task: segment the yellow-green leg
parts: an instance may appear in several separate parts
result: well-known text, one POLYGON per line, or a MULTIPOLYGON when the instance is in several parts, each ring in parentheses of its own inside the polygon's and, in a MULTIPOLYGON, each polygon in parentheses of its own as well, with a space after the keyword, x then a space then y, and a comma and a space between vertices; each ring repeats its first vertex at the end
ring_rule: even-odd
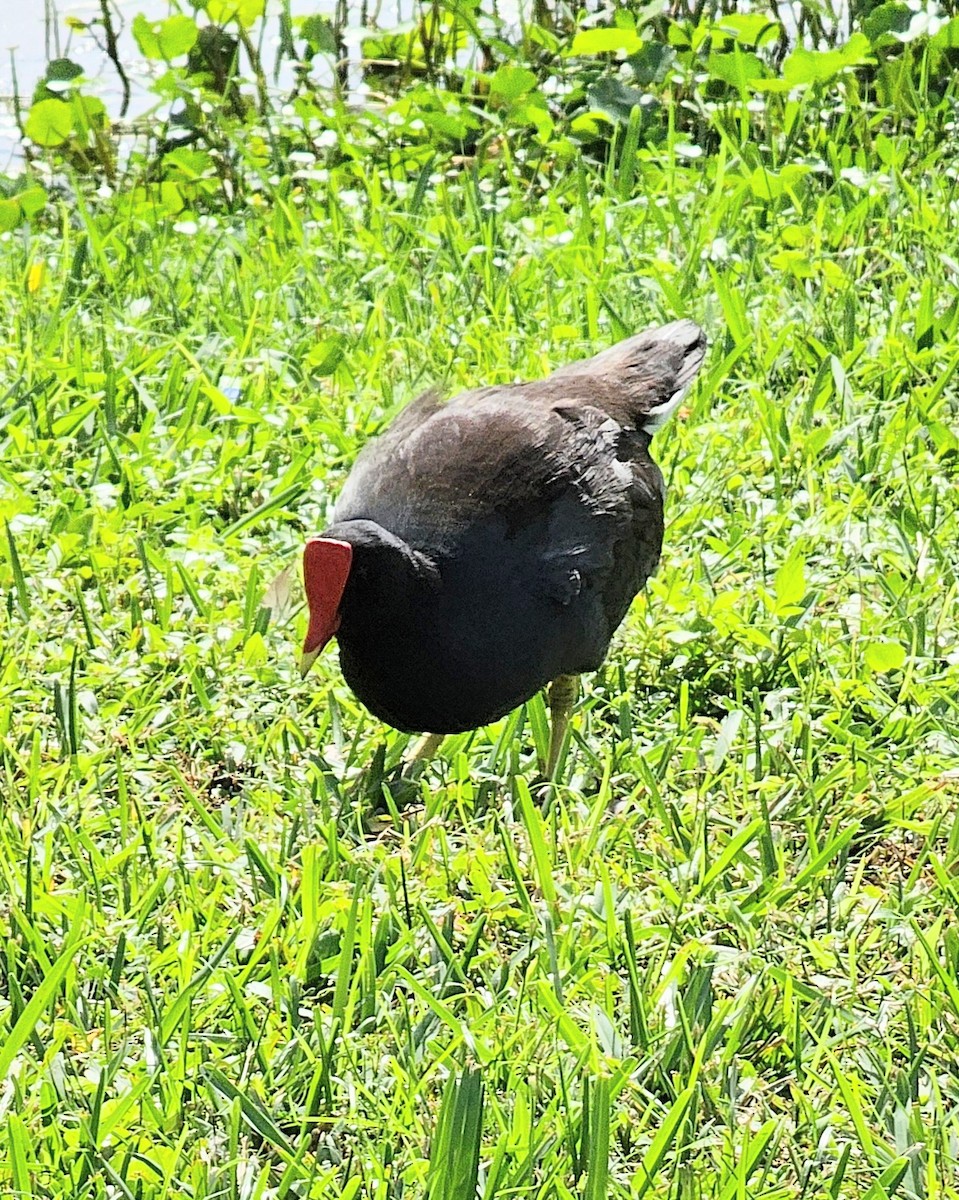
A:
POLYGON ((579 692, 579 675, 560 675, 550 685, 548 700, 551 720, 550 740, 545 772, 546 779, 552 779, 556 767, 566 734, 572 709, 579 692))
POLYGON ((404 757, 404 762, 408 764, 427 760, 433 757, 444 739, 445 735, 435 734, 425 734, 413 745, 411 749, 404 757))

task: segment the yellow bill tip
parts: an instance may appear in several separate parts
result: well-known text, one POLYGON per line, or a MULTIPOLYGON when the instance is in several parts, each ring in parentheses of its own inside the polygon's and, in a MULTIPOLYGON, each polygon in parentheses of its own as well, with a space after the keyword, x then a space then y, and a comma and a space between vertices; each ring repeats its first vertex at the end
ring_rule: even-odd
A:
POLYGON ((308 652, 304 651, 301 656, 299 664, 300 674, 301 679, 305 678, 321 653, 322 647, 308 652))

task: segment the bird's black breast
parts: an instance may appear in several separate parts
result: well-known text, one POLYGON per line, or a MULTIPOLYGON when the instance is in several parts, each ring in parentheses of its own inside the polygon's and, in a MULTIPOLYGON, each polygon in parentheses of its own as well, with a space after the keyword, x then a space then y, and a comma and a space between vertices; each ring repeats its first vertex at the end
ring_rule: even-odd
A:
POLYGON ((493 515, 460 530, 432 560, 439 582, 411 590, 392 583, 381 570, 364 594, 352 597, 338 633, 344 677, 360 699, 380 718, 402 730, 447 733, 473 728, 496 719, 522 703, 557 676, 597 669, 605 656, 612 633, 658 558, 662 532, 661 507, 652 505, 648 520, 635 523, 628 507, 606 512, 590 509, 573 488, 542 507, 493 515))
POLYGON ((530 697, 557 674, 599 665, 610 633, 594 587, 574 570, 566 572, 549 563, 549 572, 538 573, 523 534, 510 535, 505 521, 472 531, 449 555, 437 563, 440 585, 402 609, 384 596, 361 613, 345 615, 338 635, 344 676, 357 695, 374 713, 400 729, 444 733, 466 730, 496 719, 530 697))

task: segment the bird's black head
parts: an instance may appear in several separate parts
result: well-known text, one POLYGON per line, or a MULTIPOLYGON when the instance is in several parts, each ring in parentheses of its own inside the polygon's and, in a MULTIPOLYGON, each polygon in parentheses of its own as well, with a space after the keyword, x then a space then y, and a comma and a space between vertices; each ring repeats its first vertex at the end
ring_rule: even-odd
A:
POLYGON ((305 676, 325 646, 337 632, 346 612, 359 603, 369 604, 379 592, 401 603, 404 584, 417 580, 432 583, 436 573, 430 561, 376 523, 364 520, 338 522, 322 534, 309 539, 304 547, 303 576, 309 612, 309 623, 300 661, 301 676, 305 676))

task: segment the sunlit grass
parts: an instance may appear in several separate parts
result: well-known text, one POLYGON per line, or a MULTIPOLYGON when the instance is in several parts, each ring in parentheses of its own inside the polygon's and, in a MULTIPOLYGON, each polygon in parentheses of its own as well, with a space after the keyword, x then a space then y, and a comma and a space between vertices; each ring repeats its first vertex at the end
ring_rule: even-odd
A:
POLYGON ((0 995, 0 1192, 18 1196, 467 1197, 851 1197, 955 1196, 959 939, 955 934, 957 703, 956 199, 943 159, 914 160, 907 179, 850 182, 823 169, 770 196, 735 164, 636 161, 560 172, 548 191, 439 174, 395 196, 371 178, 369 196, 319 191, 199 225, 64 212, 62 229, 2 243, 0 730, 5 800, 0 816, 4 938, 0 995), (685 314, 701 321, 712 342, 700 389, 655 446, 670 487, 664 564, 585 692, 555 795, 532 795, 545 715, 539 699, 497 726, 450 740, 409 799, 388 778, 407 741, 374 722, 343 687, 332 652, 305 684, 294 667, 303 614, 271 621, 261 605, 268 584, 325 516, 358 445, 419 388, 534 376, 643 326, 685 314))

